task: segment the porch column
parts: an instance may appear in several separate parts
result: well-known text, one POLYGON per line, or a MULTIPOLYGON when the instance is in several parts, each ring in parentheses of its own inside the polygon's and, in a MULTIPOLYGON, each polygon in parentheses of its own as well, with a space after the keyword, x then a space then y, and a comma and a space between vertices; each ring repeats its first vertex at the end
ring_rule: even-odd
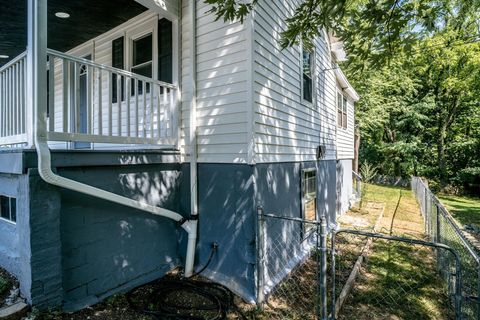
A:
POLYGON ((27 104, 26 121, 26 127, 28 139, 28 146, 33 148, 35 131, 38 129, 41 135, 46 134, 47 87, 46 67, 47 55, 47 0, 28 0, 28 26, 27 31, 28 35, 27 50, 27 73, 26 100, 27 104))

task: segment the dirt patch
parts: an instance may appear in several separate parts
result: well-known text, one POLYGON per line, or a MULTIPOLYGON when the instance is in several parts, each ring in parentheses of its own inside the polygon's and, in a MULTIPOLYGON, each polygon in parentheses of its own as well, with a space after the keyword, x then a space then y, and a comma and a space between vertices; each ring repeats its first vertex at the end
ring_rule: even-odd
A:
POLYGON ((143 320, 170 319, 200 319, 247 319, 246 313, 251 313, 254 307, 246 303, 239 298, 234 296, 229 290, 222 286, 213 283, 206 279, 198 277, 187 282, 181 280, 179 271, 175 270, 161 279, 135 289, 129 293, 116 295, 100 303, 74 313, 65 313, 58 311, 42 311, 34 310, 30 315, 29 319, 34 320, 143 320))

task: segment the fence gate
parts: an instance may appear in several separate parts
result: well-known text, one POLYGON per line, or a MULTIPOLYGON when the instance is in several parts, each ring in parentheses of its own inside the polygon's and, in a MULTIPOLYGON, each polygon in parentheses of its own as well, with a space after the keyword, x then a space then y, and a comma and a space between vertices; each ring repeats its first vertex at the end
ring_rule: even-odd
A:
POLYGON ((455 251, 446 245, 420 240, 354 230, 340 230, 332 233, 330 257, 331 279, 331 317, 335 319, 462 319, 462 267, 459 257, 455 251), (442 257, 441 261, 436 257, 442 257))

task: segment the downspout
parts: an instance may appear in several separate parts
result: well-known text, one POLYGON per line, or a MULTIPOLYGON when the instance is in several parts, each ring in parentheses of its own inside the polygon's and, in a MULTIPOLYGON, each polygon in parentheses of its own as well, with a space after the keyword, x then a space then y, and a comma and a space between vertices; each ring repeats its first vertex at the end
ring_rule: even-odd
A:
MULTIPOLYGON (((76 181, 57 175, 52 170, 51 165, 51 155, 47 140, 47 127, 46 82, 42 79, 46 79, 46 72, 45 63, 47 60, 47 6, 46 1, 36 0, 29 0, 28 3, 29 24, 28 29, 28 41, 29 47, 27 59, 28 63, 27 65, 29 77, 28 84, 28 101, 29 107, 34 113, 34 138, 35 146, 38 158, 38 168, 41 178, 47 183, 102 199, 133 208, 138 209, 160 216, 168 218, 180 223, 183 229, 188 233, 187 256, 194 256, 196 240, 196 221, 188 220, 184 218, 178 213, 125 197, 76 181)), ((189 266, 184 267, 188 270, 189 266)))
POLYGON ((190 81, 192 93, 189 110, 190 112, 189 134, 190 156, 190 182, 191 204, 191 216, 189 221, 191 224, 191 231, 188 236, 188 244, 185 265, 184 277, 189 277, 193 275, 198 224, 198 175, 197 160, 198 156, 197 143, 197 94, 196 81, 197 81, 196 68, 196 0, 190 0, 190 8, 189 17, 191 29, 190 36, 190 81))

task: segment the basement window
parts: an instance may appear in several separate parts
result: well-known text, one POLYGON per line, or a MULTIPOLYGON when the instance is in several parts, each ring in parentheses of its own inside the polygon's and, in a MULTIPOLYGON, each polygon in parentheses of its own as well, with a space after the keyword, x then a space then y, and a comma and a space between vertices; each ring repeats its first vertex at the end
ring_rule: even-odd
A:
POLYGON ((1 195, 3 196, 0 196, 0 217, 4 219, 12 222, 16 222, 16 198, 5 196, 1 195))
POLYGON ((306 169, 302 171, 302 191, 303 219, 308 220, 316 220, 316 203, 317 185, 316 168, 306 169))

